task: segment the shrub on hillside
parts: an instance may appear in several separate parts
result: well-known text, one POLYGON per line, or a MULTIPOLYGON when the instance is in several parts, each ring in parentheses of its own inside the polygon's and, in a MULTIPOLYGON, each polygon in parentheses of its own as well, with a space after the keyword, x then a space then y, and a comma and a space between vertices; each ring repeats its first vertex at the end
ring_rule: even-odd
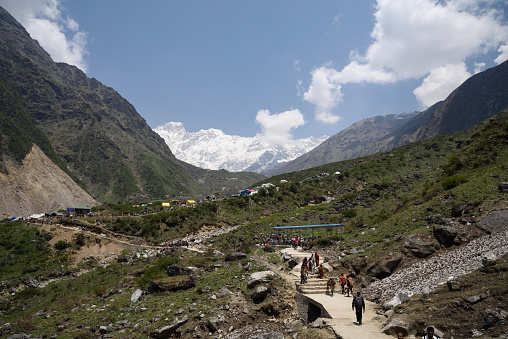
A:
POLYGON ((445 164, 443 169, 446 175, 450 176, 454 174, 463 167, 463 164, 460 158, 455 154, 452 155, 447 158, 447 162, 446 166, 445 164))
POLYGON ((342 215, 345 217, 349 218, 353 218, 357 216, 357 214, 355 210, 353 209, 349 209, 342 211, 342 215))
POLYGON ((443 179, 441 184, 442 184, 443 189, 448 190, 449 190, 458 186, 463 183, 467 182, 467 179, 463 176, 456 175, 454 176, 447 177, 443 179))
POLYGON ((59 240, 59 241, 55 243, 54 248, 57 250, 64 250, 69 247, 70 247, 70 245, 67 241, 63 240, 59 240))

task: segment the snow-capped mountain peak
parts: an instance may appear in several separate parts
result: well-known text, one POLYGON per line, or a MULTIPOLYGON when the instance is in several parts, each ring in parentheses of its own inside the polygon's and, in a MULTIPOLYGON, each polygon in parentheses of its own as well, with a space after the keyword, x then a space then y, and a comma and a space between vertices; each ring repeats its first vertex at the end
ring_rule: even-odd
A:
POLYGON ((231 171, 248 171, 263 172, 281 163, 292 160, 309 151, 327 139, 327 136, 288 140, 284 145, 272 144, 266 142, 264 137, 261 133, 253 137, 246 137, 225 134, 222 130, 213 128, 200 130, 196 132, 190 132, 186 130, 182 122, 169 122, 154 129, 166 142, 176 157, 181 160, 202 168, 213 169, 225 169, 231 171))

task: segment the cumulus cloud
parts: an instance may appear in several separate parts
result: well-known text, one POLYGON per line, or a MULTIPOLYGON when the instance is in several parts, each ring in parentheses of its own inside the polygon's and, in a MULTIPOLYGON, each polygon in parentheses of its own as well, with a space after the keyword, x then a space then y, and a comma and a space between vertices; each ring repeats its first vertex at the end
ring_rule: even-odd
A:
POLYGON ((285 111, 277 114, 271 114, 268 109, 258 110, 256 117, 256 122, 260 124, 263 136, 265 141, 271 144, 284 144, 292 140, 292 130, 305 124, 304 118, 301 112, 297 109, 285 111))
POLYGON ((312 79, 307 91, 304 95, 304 99, 316 105, 316 119, 323 121, 323 110, 333 116, 331 112, 342 99, 342 88, 344 84, 365 82, 381 84, 410 79, 423 79, 422 83, 414 92, 420 102, 425 105, 433 104, 432 98, 444 98, 456 84, 460 83, 468 73, 463 62, 468 58, 496 50, 501 54, 495 60, 498 64, 508 58, 508 26, 503 24, 497 10, 490 6, 492 1, 470 0, 450 0, 446 1, 424 0, 378 0, 374 12, 375 24, 370 36, 374 39, 363 55, 354 50, 350 54, 350 63, 340 70, 327 67, 316 68, 311 74, 312 79))
POLYGON ((312 72, 312 82, 308 89, 304 94, 304 99, 316 106, 316 119, 326 123, 334 123, 338 121, 339 117, 331 113, 331 110, 342 100, 343 94, 341 85, 337 78, 337 74, 338 72, 333 69, 325 67, 320 67, 312 72))
POLYGON ((39 43, 50 55, 55 62, 63 62, 74 65, 85 71, 87 70, 87 65, 85 61, 85 57, 87 53, 87 36, 85 32, 81 31, 78 23, 70 17, 63 15, 59 0, 0 0, 0 5, 9 11, 26 29, 33 39, 36 39, 39 43))
POLYGON ((505 61, 508 60, 508 44, 504 44, 499 47, 498 52, 500 53, 498 57, 494 61, 498 64, 500 64, 505 61))
POLYGON ((466 70, 466 66, 463 62, 458 64, 453 64, 447 65, 433 69, 427 77, 423 80, 422 84, 413 91, 414 94, 419 102, 424 106, 430 106, 435 103, 444 99, 456 88, 472 75, 466 70))

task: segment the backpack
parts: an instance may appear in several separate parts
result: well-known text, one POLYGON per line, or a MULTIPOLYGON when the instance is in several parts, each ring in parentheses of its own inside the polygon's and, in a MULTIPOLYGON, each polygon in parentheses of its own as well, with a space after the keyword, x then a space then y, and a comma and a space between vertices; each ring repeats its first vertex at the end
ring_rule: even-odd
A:
POLYGON ((353 287, 353 283, 351 279, 347 279, 347 285, 350 289, 351 288, 353 287))
POLYGON ((363 298, 361 297, 355 296, 353 300, 353 303, 356 309, 357 310, 361 310, 363 306, 363 298))

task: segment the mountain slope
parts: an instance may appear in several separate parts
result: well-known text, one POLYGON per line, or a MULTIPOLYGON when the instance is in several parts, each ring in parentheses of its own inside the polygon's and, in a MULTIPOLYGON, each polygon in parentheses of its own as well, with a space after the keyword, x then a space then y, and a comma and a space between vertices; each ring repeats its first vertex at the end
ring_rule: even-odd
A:
POLYGON ((393 138, 390 142, 390 148, 442 134, 448 134, 469 128, 492 116, 508 106, 508 60, 501 64, 474 75, 468 79, 456 89, 443 101, 437 103, 422 112, 399 130, 393 133, 393 138))
POLYGON ((10 175, 0 173, 0 186, 3 188, 0 191, 0 219, 5 217, 16 216, 27 216, 34 213, 50 212, 68 207, 83 206, 94 206, 98 204, 94 199, 72 180, 72 178, 46 156, 38 146, 34 145, 20 165, 7 161, 6 166, 10 175))
POLYGON ((455 90, 444 100, 415 115, 406 115, 404 120, 399 120, 402 124, 389 125, 396 116, 388 116, 384 119, 377 117, 365 119, 331 137, 321 145, 308 153, 269 173, 273 175, 304 169, 336 161, 349 159, 391 149, 438 135, 451 133, 469 128, 492 116, 508 106, 508 60, 504 63, 474 75, 467 80, 455 90))
POLYGON ((327 163, 350 159, 374 153, 381 150, 383 146, 376 144, 381 140, 395 130, 396 130, 415 117, 416 113, 405 113, 396 115, 377 116, 364 119, 354 124, 328 139, 311 151, 286 164, 266 172, 272 175, 305 169, 321 165, 327 163))
POLYGON ((86 190, 99 200, 116 202, 127 199, 157 198, 178 195, 198 195, 230 187, 239 188, 260 177, 247 174, 240 175, 223 172, 211 173, 177 160, 165 143, 148 125, 131 104, 110 87, 105 86, 95 79, 89 78, 77 68, 63 63, 54 63, 50 57, 8 12, 0 7, 0 71, 4 84, 21 99, 34 124, 45 134, 57 156, 62 160, 62 167, 67 168, 86 190))
POLYGON ((224 169, 232 171, 246 171, 263 172, 278 165, 294 159, 298 156, 309 151, 326 139, 326 136, 319 138, 305 138, 294 140, 283 145, 272 145, 265 142, 263 134, 252 137, 246 137, 225 134, 222 130, 212 128, 189 133, 181 122, 169 122, 154 129, 166 142, 177 158, 197 166, 210 169, 224 169))

